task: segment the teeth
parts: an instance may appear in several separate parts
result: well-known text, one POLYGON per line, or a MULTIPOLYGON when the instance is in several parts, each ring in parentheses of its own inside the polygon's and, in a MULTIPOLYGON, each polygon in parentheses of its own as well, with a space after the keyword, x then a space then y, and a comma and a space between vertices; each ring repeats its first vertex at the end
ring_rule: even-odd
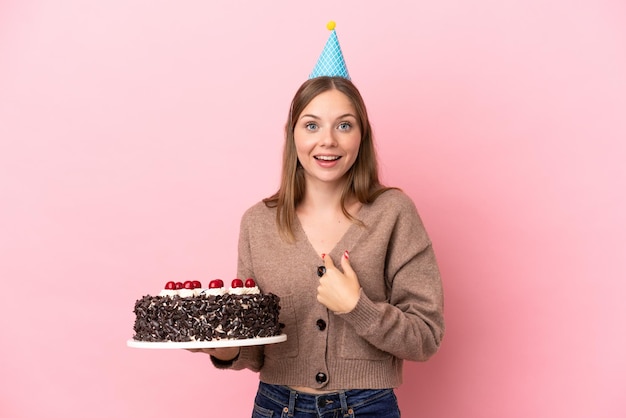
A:
POLYGON ((337 160, 341 157, 337 156, 317 156, 314 158, 321 160, 328 161, 332 161, 337 160))

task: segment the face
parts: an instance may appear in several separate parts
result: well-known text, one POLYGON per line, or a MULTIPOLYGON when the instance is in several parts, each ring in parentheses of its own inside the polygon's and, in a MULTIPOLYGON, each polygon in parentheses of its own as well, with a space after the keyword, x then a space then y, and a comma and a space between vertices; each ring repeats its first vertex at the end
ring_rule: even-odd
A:
POLYGON ((361 133, 356 111, 349 98, 339 90, 329 90, 318 95, 304 108, 295 125, 294 132, 295 145, 299 161, 304 170, 307 183, 318 182, 329 184, 339 184, 344 181, 346 174, 357 158, 361 140, 361 133))

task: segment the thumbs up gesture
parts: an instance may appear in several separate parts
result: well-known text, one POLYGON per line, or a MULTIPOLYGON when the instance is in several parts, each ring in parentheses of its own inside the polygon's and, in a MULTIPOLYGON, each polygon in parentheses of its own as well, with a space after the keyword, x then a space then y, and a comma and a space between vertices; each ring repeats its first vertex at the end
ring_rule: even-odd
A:
POLYGON ((341 267, 343 272, 335 266, 330 256, 323 255, 326 270, 324 274, 320 279, 317 291, 317 300, 330 310, 336 313, 347 313, 353 310, 357 304, 360 297, 360 284, 357 276, 350 264, 348 251, 345 251, 341 259, 341 267))

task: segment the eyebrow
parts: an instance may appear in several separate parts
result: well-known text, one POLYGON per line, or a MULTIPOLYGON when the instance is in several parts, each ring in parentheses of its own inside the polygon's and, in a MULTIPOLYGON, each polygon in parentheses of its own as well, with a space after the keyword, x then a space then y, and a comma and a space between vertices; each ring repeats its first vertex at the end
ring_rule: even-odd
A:
MULTIPOLYGON (((341 115, 335 119, 341 119, 347 117, 351 117, 355 119, 355 120, 359 120, 358 119, 355 115, 350 113, 346 113, 346 114, 341 115)), ((298 119, 304 119, 302 118, 309 117, 318 120, 321 118, 317 116, 312 114, 304 114, 298 119)))

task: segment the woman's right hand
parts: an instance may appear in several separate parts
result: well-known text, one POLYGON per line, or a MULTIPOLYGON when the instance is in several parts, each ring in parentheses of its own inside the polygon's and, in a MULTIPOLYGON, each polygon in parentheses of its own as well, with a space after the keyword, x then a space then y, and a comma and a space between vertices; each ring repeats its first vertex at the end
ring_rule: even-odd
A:
POLYGON ((230 361, 235 359, 239 355, 240 349, 239 347, 228 347, 226 348, 208 348, 192 349, 188 349, 188 351, 195 353, 201 352, 202 353, 208 354, 222 361, 230 361))

